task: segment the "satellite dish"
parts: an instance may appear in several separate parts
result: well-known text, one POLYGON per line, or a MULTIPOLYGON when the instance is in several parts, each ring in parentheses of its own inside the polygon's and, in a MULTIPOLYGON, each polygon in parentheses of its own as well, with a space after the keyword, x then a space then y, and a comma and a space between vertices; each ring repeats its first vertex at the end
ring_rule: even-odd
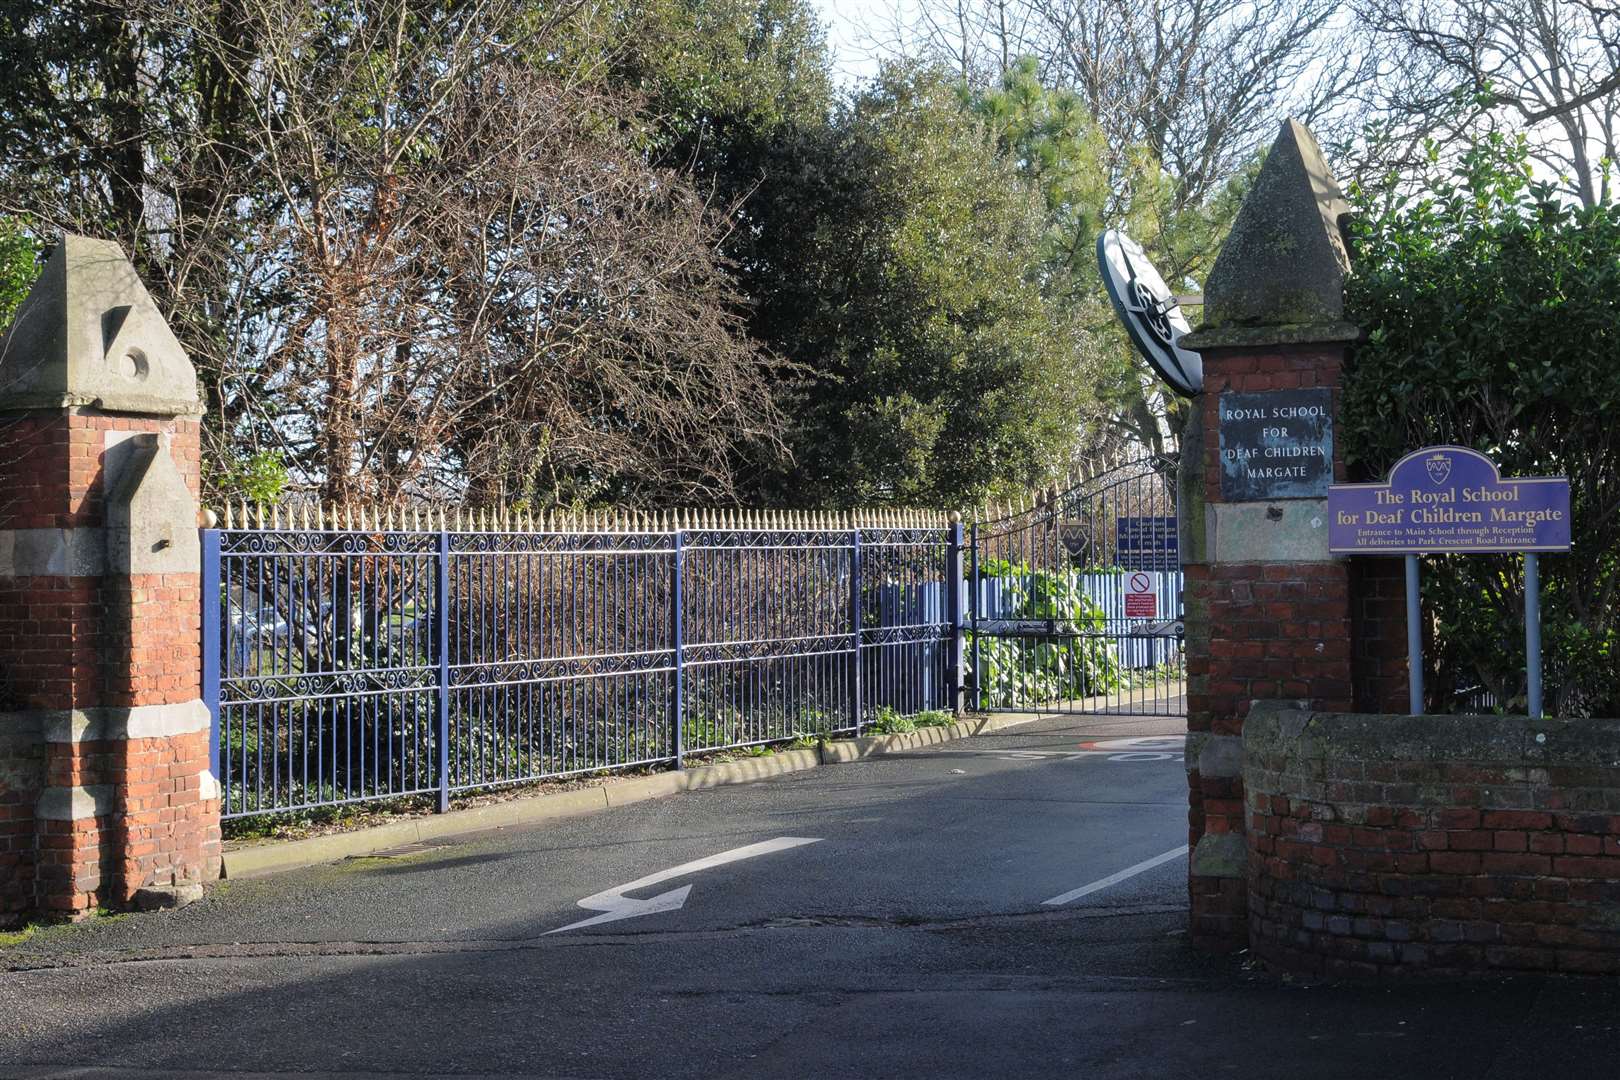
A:
POLYGON ((1135 346, 1164 381, 1179 394, 1192 398, 1202 391, 1202 359, 1198 353, 1179 347, 1179 339, 1191 330, 1173 294, 1147 258, 1141 246, 1117 229, 1108 229, 1099 236, 1097 246, 1099 269, 1115 311, 1135 346))

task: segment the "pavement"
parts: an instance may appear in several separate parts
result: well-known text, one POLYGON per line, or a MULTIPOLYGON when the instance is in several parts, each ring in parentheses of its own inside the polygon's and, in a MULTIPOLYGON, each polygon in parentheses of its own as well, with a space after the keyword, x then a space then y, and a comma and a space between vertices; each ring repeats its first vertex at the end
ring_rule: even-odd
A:
POLYGON ((1391 985, 1302 985, 1190 947, 1185 938, 1185 788, 1178 719, 1060 716, 949 744, 635 804, 593 814, 223 885, 189 908, 46 930, 0 952, 0 1077, 105 1080, 215 1077, 759 1078, 978 1077, 1576 1078, 1620 1075, 1620 988, 1601 980, 1531 979, 1391 985))

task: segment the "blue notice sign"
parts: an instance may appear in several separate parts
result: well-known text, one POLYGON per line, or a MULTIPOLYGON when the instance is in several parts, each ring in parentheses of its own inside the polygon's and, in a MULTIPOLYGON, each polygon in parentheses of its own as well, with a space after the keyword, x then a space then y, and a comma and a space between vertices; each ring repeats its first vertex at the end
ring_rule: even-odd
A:
POLYGON ((1116 554, 1118 567, 1128 570, 1172 572, 1180 569, 1176 516, 1127 516, 1116 519, 1116 554))
POLYGON ((1502 478, 1492 460, 1471 449, 1453 446, 1431 446, 1407 455, 1393 466, 1386 483, 1334 485, 1328 490, 1329 551, 1345 554, 1412 554, 1436 552, 1561 552, 1571 547, 1570 486, 1565 477, 1502 478))

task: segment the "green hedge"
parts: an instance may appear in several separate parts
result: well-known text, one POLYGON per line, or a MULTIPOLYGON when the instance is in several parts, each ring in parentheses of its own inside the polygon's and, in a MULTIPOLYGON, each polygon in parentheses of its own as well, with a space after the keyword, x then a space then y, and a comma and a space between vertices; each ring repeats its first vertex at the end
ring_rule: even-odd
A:
MULTIPOLYGON (((1478 449, 1498 462, 1504 475, 1567 475, 1573 491, 1573 552, 1542 558, 1547 708, 1568 716, 1620 716, 1620 328, 1620 206, 1572 207, 1532 178, 1523 145, 1492 134, 1473 146, 1456 169, 1385 184, 1383 194, 1354 191, 1361 212, 1352 230, 1355 264, 1347 298, 1351 316, 1368 334, 1347 374, 1342 424, 1349 466, 1363 479, 1378 478, 1400 455, 1425 445, 1450 443, 1478 449)), ((1511 710, 1522 709, 1524 692, 1523 581, 1519 557, 1470 555, 1426 558, 1424 600, 1437 625, 1433 705, 1456 705, 1452 693, 1477 680, 1511 710)))

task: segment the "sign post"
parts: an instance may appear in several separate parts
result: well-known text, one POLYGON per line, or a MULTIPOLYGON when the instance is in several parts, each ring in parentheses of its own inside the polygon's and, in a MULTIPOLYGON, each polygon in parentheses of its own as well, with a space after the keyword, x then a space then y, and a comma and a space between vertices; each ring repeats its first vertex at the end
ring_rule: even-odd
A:
POLYGON ((1457 446, 1432 446, 1408 454, 1393 466, 1385 483, 1331 485, 1328 490, 1329 550, 1344 555, 1405 555, 1406 563, 1410 706, 1414 715, 1422 711, 1422 668, 1417 556, 1421 554, 1519 552, 1525 555, 1526 662, 1528 713, 1538 719, 1542 710, 1538 552, 1567 552, 1571 545, 1570 491, 1567 477, 1502 478, 1495 464, 1483 454, 1457 446))
POLYGON ((1526 552, 1525 559, 1526 618, 1527 690, 1527 709, 1531 718, 1539 718, 1542 713, 1542 686, 1538 555, 1533 552, 1526 552))
POLYGON ((1424 700, 1424 676, 1422 658, 1420 571, 1419 555, 1408 554, 1404 556, 1405 570, 1405 591, 1407 630, 1409 701, 1409 713, 1418 716, 1423 712, 1424 700))

